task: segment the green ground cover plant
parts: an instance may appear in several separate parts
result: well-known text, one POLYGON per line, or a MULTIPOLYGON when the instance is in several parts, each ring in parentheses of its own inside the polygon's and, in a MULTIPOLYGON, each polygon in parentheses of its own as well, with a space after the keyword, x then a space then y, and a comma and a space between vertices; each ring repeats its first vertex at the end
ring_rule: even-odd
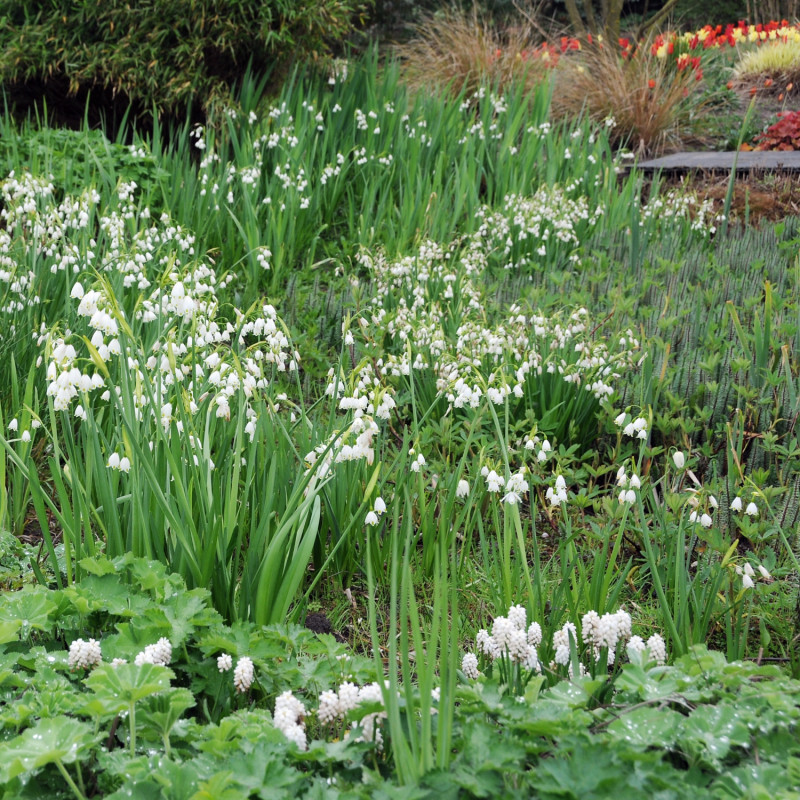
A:
POLYGON ((800 783, 798 675, 800 330, 800 225, 795 217, 756 228, 682 188, 644 182, 616 146, 613 119, 551 115, 552 83, 478 86, 449 95, 409 91, 398 66, 367 55, 324 75, 298 70, 274 98, 254 79, 243 80, 237 103, 178 131, 121 131, 118 142, 87 129, 73 134, 4 118, 0 151, 0 581, 0 792, 9 797, 519 796, 604 797, 628 788, 673 797, 791 797, 800 783), (322 614, 339 639, 300 626, 322 614))

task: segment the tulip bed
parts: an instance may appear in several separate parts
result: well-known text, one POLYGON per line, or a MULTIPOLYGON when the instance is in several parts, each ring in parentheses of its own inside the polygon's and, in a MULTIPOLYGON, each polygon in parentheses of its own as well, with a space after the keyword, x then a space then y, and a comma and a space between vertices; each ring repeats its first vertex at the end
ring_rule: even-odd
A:
MULTIPOLYGON (((793 797, 800 790, 798 608, 800 569, 800 223, 796 217, 756 227, 688 191, 642 180, 613 145, 614 120, 553 119, 547 82, 534 92, 486 86, 467 96, 409 95, 397 66, 366 56, 323 73, 298 72, 268 101, 252 78, 243 82, 236 107, 219 109, 204 125, 110 141, 96 130, 66 131, 0 120, 0 692, 0 797, 157 798, 523 796, 793 797)), ((687 53, 754 33, 741 27, 680 40, 687 53)))

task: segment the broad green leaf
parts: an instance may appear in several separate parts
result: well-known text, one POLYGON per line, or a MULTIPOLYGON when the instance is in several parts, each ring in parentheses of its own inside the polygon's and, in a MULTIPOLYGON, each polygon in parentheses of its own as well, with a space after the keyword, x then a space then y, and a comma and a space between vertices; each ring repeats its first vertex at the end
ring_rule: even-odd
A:
POLYGON ((18 633, 22 625, 22 620, 18 619, 12 620, 4 620, 0 620, 0 644, 6 644, 6 643, 19 640, 18 633))
POLYGON ((166 692, 149 698, 146 708, 146 712, 143 716, 145 727, 153 728, 162 736, 167 736, 186 710, 195 706, 195 698, 190 690, 183 688, 171 688, 166 692))
POLYGON ((89 754, 91 747, 101 738, 101 734, 95 735, 91 725, 64 716, 60 716, 41 721, 36 727, 27 729, 22 735, 0 745, 0 773, 4 782, 57 761, 66 764, 85 759, 89 754))
POLYGON ((114 563, 104 556, 88 557, 81 560, 79 564, 84 571, 92 575, 99 576, 114 574, 118 571, 114 563))
POLYGON ((85 682, 86 686, 94 693, 88 699, 86 710, 90 713, 108 715, 114 715, 126 710, 134 703, 152 695, 168 690, 174 674, 169 668, 150 664, 125 664, 113 667, 109 664, 102 664, 95 668, 85 682))
POLYGON ((624 665, 621 672, 614 681, 615 690, 631 695, 631 699, 635 699, 648 701, 667 697, 678 691, 680 684, 672 675, 659 668, 653 669, 646 669, 638 664, 629 663, 624 665))
POLYGON ((229 771, 216 773, 208 779, 199 782, 197 792, 191 796, 190 800, 246 800, 250 792, 241 789, 233 773, 229 771))
POLYGON ((17 592, 4 593, 0 598, 0 619, 7 624, 19 623, 19 632, 23 635, 34 629, 45 631, 51 630, 51 617, 57 606, 48 596, 47 590, 39 587, 33 588, 27 587, 17 592))
POLYGON ((621 712, 621 716, 609 725, 607 730, 614 738, 622 741, 624 745, 636 748, 643 748, 654 747, 668 749, 673 745, 683 718, 681 714, 671 709, 654 707, 649 706, 633 710, 629 713, 621 712))
POLYGON ((679 735, 679 741, 684 749, 693 757, 702 759, 714 767, 728 755, 732 746, 749 747, 751 735, 739 709, 731 705, 700 706, 683 722, 679 735))

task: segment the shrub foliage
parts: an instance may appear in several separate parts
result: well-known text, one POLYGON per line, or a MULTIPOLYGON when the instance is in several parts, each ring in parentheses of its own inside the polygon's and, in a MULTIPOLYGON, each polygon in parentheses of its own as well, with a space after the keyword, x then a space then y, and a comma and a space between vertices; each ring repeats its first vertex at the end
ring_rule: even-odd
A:
POLYGON ((249 62, 259 71, 284 65, 297 56, 317 58, 330 52, 330 47, 351 33, 364 5, 358 0, 143 0, 134 4, 121 0, 89 0, 77 3, 66 0, 4 0, 0 4, 0 81, 7 86, 54 84, 66 87, 71 95, 87 88, 101 87, 161 112, 180 109, 196 98, 204 107, 228 99, 231 86, 240 80, 249 62))

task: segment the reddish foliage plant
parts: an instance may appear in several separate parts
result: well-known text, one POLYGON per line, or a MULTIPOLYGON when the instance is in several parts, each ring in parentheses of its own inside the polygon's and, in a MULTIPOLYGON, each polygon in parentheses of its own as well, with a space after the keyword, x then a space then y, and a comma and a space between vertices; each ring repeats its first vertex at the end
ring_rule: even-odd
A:
POLYGON ((800 111, 778 113, 779 120, 756 138, 755 150, 764 151, 791 151, 800 150, 800 111))

